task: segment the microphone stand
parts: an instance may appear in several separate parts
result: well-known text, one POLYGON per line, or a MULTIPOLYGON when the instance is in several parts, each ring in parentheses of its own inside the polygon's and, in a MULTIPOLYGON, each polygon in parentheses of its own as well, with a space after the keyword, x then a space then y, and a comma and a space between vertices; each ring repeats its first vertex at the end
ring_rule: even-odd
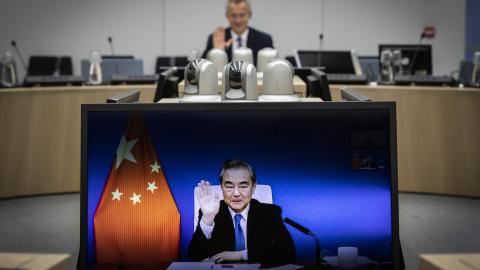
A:
POLYGON ((423 31, 420 38, 420 39, 417 46, 413 58, 412 56, 412 60, 406 73, 406 75, 409 75, 411 73, 411 69, 412 69, 417 57, 420 47, 420 46, 422 42, 425 37, 425 33, 423 31))
POLYGON ((113 45, 113 41, 112 37, 108 37, 108 42, 110 46, 111 53, 113 57, 114 63, 115 74, 116 76, 119 72, 118 66, 117 63, 117 59, 115 54, 113 45))
POLYGON ((303 269, 319 270, 323 270, 328 269, 328 265, 323 259, 321 255, 321 251, 319 238, 310 230, 288 218, 284 218, 284 222, 288 224, 299 231, 305 234, 313 237, 315 242, 315 266, 313 267, 310 266, 303 269))
POLYGON ((17 54, 20 59, 25 70, 25 72, 29 73, 28 72, 28 68, 25 61, 24 60, 22 55, 18 48, 15 40, 12 40, 11 43, 12 46, 15 50, 17 54))

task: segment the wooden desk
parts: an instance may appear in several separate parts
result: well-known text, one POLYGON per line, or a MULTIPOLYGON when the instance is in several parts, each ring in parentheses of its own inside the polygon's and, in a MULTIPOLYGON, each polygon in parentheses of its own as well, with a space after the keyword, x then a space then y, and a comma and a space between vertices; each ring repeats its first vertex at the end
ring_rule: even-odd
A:
POLYGON ((70 254, 58 254, 36 253, 0 253, 0 269, 25 269, 46 270, 50 269, 61 270, 65 270, 72 269, 73 263, 70 254))
MULTIPOLYGON (((65 192, 78 192, 80 188, 80 105, 86 103, 104 103, 106 98, 130 89, 139 89, 141 93, 141 101, 149 103, 153 100, 155 85, 137 86, 95 86, 0 89, 0 198, 16 196, 65 192)), ((480 197, 480 89, 461 89, 445 87, 371 86, 351 86, 374 100, 397 101, 398 164, 399 172, 399 191, 422 192, 480 197)), ((332 85, 331 89, 333 100, 340 100, 339 85, 332 85)))
MULTIPOLYGON (((293 79, 294 89, 294 93, 295 93, 300 97, 306 97, 306 84, 301 78, 296 75, 295 75, 293 79)), ((178 91, 179 97, 182 97, 184 92, 184 82, 183 80, 179 83, 178 87, 178 91)), ((263 92, 263 80, 258 80, 258 87, 259 95, 264 93, 263 92)), ((220 93, 222 84, 222 80, 219 80, 219 86, 218 84, 219 89, 219 93, 220 93)))
MULTIPOLYGON (((458 195, 480 197, 480 89, 467 88, 437 87, 389 86, 375 86, 359 85, 349 87, 370 98, 374 101, 396 101, 397 115, 397 137, 399 190, 403 191, 458 195)), ((332 99, 336 101, 340 100, 340 85, 330 85, 332 99)))
POLYGON ((66 192, 78 192, 80 188, 80 130, 81 104, 90 103, 104 103, 107 98, 130 89, 139 89, 141 93, 140 97, 142 102, 152 102, 156 85, 124 86, 92 86, 70 87, 48 87, 0 89, 0 198, 25 195, 66 192))
POLYGON ((419 270, 471 270, 480 269, 480 253, 459 253, 457 254, 420 254, 419 259, 419 270))

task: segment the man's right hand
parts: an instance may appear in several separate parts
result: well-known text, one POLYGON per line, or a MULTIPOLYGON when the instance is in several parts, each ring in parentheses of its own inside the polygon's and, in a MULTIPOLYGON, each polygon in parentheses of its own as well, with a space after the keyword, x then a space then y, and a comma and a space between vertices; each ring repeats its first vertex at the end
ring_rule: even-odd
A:
POLYGON ((213 225, 215 217, 219 211, 219 205, 220 207, 219 198, 218 194, 213 195, 211 191, 210 182, 202 180, 196 185, 198 186, 197 193, 197 199, 203 214, 202 217, 202 222, 206 225, 210 226, 213 225))
POLYGON ((214 48, 225 49, 229 47, 230 47, 233 42, 233 39, 231 38, 227 41, 225 41, 225 28, 224 28, 220 26, 216 28, 216 29, 213 33, 212 39, 214 48))

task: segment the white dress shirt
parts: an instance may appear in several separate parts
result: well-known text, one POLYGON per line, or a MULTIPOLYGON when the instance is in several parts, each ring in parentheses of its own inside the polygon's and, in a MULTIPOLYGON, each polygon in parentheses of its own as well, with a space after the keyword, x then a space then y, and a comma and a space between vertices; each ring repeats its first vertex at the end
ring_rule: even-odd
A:
POLYGON ((240 36, 236 34, 233 30, 230 30, 232 41, 233 39, 232 48, 234 50, 240 48, 239 46, 238 45, 237 39, 239 36, 242 40, 242 46, 241 48, 245 48, 247 47, 247 43, 249 31, 248 27, 240 36))

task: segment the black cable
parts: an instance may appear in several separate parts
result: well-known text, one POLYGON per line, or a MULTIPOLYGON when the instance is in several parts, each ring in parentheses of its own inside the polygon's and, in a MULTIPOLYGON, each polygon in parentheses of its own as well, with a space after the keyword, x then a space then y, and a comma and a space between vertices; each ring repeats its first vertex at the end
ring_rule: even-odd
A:
POLYGON ((413 57, 411 62, 410 63, 409 68, 408 68, 406 73, 407 75, 411 73, 411 69, 412 69, 418 54, 422 41, 425 37, 425 33, 422 33, 416 49, 413 57))

